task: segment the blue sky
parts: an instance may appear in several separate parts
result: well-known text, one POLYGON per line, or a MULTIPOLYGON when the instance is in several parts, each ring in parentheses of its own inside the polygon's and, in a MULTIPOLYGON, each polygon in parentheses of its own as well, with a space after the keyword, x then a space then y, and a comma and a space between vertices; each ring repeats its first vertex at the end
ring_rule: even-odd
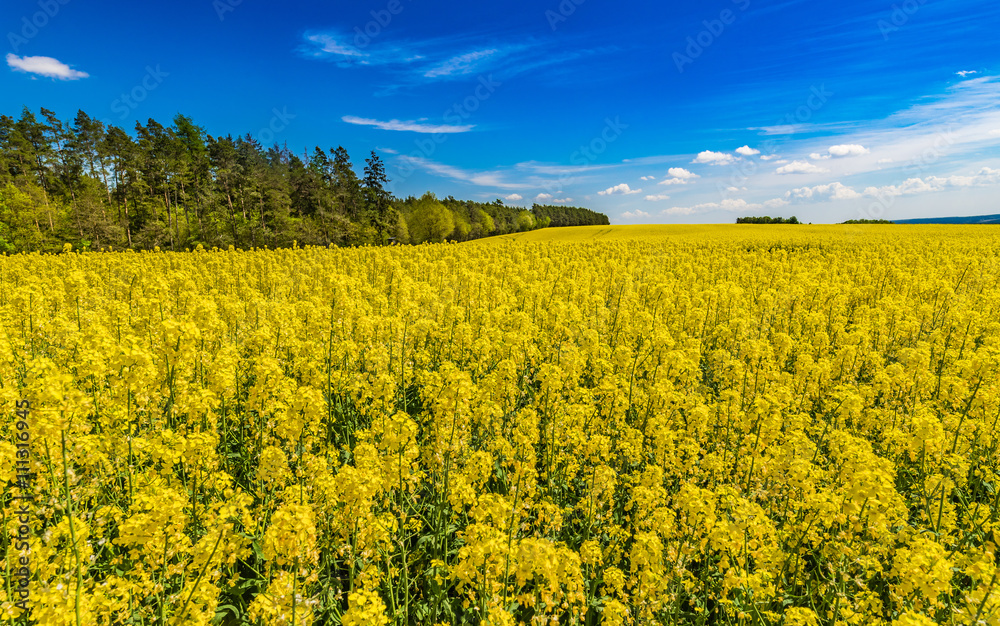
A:
POLYGON ((4 0, 0 10, 6 64, 0 70, 0 113, 17 116, 23 106, 51 108, 66 120, 79 109, 128 130, 150 117, 167 124, 177 112, 191 116, 212 135, 253 133, 267 143, 286 143, 294 152, 344 145, 358 165, 372 148, 381 153, 397 196, 424 193, 521 204, 565 202, 606 212, 614 223, 730 223, 737 215, 793 215, 816 223, 856 218, 899 218, 1000 213, 1000 50, 995 43, 1000 24, 1000 5, 979 0, 847 0, 835 4, 794 0, 713 0, 702 2, 510 1, 502 3, 449 3, 431 0, 365 0, 353 3, 241 0, 208 0, 140 3, 70 0, 4 0))

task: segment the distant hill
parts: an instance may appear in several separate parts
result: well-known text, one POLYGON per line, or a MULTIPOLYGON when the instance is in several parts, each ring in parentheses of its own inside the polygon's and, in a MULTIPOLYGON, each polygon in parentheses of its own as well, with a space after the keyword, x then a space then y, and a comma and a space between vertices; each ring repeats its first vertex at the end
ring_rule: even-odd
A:
POLYGON ((1000 215, 987 215, 985 216, 954 217, 926 218, 903 220, 892 220, 897 224, 1000 224, 1000 215))

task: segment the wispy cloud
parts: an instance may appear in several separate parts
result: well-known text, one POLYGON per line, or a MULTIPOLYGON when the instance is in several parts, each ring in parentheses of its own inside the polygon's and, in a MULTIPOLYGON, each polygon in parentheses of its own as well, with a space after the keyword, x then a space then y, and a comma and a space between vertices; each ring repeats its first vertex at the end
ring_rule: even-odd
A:
POLYGON ((429 124, 417 121, 405 121, 395 120, 383 121, 347 115, 342 117, 343 121, 350 124, 375 127, 382 130, 412 132, 428 134, 450 134, 465 133, 474 129, 475 125, 443 125, 429 124))
POLYGON ((366 41, 364 46, 355 43, 355 36, 337 29, 321 30, 304 33, 299 53, 306 58, 331 61, 343 67, 378 66, 395 74, 393 85, 380 93, 391 93, 403 85, 424 83, 431 81, 458 80, 471 74, 496 72, 503 77, 567 63, 585 57, 614 51, 610 49, 588 49, 570 50, 559 48, 554 41, 525 38, 513 41, 480 33, 421 39, 394 39, 386 32, 376 39, 366 41))
POLYGON ((456 56, 445 61, 427 70, 423 75, 428 78, 433 78, 473 73, 479 62, 497 54, 499 50, 495 48, 475 51, 456 56))
POLYGON ((501 172, 493 171, 480 172, 467 170, 432 161, 422 157, 404 155, 397 157, 398 161, 410 168, 423 170, 433 174, 459 181, 473 184, 479 186, 503 189, 518 189, 523 188, 524 184, 512 182, 506 179, 501 172))
POLYGON ((7 64, 15 71, 68 81, 83 79, 89 77, 88 73, 76 70, 55 58, 42 56, 21 57, 9 52, 6 57, 7 64))

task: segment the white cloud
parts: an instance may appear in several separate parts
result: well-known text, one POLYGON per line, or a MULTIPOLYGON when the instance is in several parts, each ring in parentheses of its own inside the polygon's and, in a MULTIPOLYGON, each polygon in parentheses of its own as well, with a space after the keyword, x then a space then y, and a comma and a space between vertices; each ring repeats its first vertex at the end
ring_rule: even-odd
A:
POLYGON ((615 195, 628 195, 642 193, 641 189, 632 190, 627 183, 623 183, 598 192, 598 195, 604 196, 615 195))
POLYGON ((497 53, 498 49, 488 49, 468 53, 451 58, 425 72, 424 76, 428 78, 466 74, 471 72, 475 68, 476 62, 489 57, 497 53))
POLYGON ((749 203, 743 199, 726 199, 719 203, 706 203, 700 204, 690 207, 672 207, 661 212, 666 215, 688 215, 718 210, 737 212, 760 209, 765 207, 765 204, 749 203))
POLYGON ((699 153, 692 163, 699 164, 703 164, 724 165, 733 163, 736 159, 731 155, 726 153, 709 151, 704 151, 699 153))
POLYGON ((810 158, 814 160, 823 160, 831 158, 831 156, 829 155, 823 155, 819 153, 810 153, 810 158))
POLYGON ((313 35, 307 35, 306 39, 319 47, 317 54, 327 54, 345 57, 362 58, 368 56, 360 50, 348 44, 343 44, 336 41, 339 37, 335 37, 327 34, 317 34, 313 35))
POLYGON ((683 168, 671 168, 667 171, 669 176, 675 178, 687 180, 692 180, 700 177, 698 175, 693 173, 683 168))
POLYGON ((990 136, 1000 136, 1000 129, 994 129, 993 131, 992 129, 989 133, 990 136))
POLYGON ((342 117, 343 121, 350 124, 376 127, 382 130, 413 132, 428 134, 435 134, 439 133, 446 134, 464 133, 472 130, 475 125, 443 125, 427 124, 416 121, 405 121, 395 120, 383 121, 347 115, 342 117))
POLYGON ((557 198, 551 194, 545 193, 540 193, 534 198, 534 202, 538 203, 549 202, 557 204, 562 204, 570 202, 574 199, 568 197, 564 198, 557 198))
POLYGON ((745 156, 750 156, 759 155, 761 151, 754 149, 750 148, 747 144, 746 146, 741 147, 736 150, 736 153, 745 156))
POLYGON ((759 158, 764 161, 769 161, 780 158, 779 157, 779 155, 774 154, 770 155, 764 155, 759 158))
POLYGON ((640 210, 636 210, 634 211, 622 213, 622 217, 626 219, 642 218, 646 218, 650 217, 650 214, 640 210))
POLYGON ((433 174, 484 187, 492 187, 502 189, 516 189, 525 187, 523 183, 517 183, 507 182, 499 172, 480 172, 470 171, 432 161, 421 157, 404 155, 395 158, 401 165, 400 170, 408 169, 411 171, 418 168, 433 174))
POLYGON ((670 196, 665 194, 658 194, 654 195, 649 195, 645 196, 645 200, 650 202, 661 201, 666 200, 670 198, 670 196))
POLYGON ((786 193, 786 198, 799 199, 819 199, 842 200, 859 199, 862 195, 850 187, 848 187, 839 182, 835 182, 823 185, 794 189, 786 193))
POLYGON ((689 171, 683 168, 670 168, 668 171, 669 178, 659 183, 661 185, 680 185, 687 184, 700 177, 700 176, 689 171))
POLYGON ((515 193, 504 197, 504 200, 511 202, 518 202, 523 200, 523 196, 519 194, 515 193))
POLYGON ((650 181, 655 180, 656 177, 654 176, 642 176, 640 179, 643 181, 650 181))
POLYGON ((804 161, 794 161, 777 169, 776 173, 780 175, 799 174, 808 174, 825 173, 829 171, 819 167, 811 163, 804 161))
POLYGON ((893 197, 938 192, 950 188, 979 187, 1000 184, 1000 170, 984 167, 976 173, 970 176, 955 175, 947 177, 930 176, 926 178, 911 178, 898 185, 892 185, 880 187, 869 187, 865 189, 864 195, 877 198, 893 197))
POLYGON ((877 160, 877 164, 881 165, 886 164, 890 164, 894 162, 894 159, 890 158, 885 158, 877 160))
POLYGON ((87 73, 73 69, 54 58, 41 56, 23 57, 10 53, 6 57, 7 63, 13 70, 63 80, 76 80, 90 77, 87 73))
POLYGON ((970 75, 974 75, 980 73, 977 71, 968 70, 964 71, 959 71, 955 74, 964 78, 970 75))
POLYGON ((869 149, 861 145, 855 144, 844 144, 829 147, 829 154, 834 157, 848 157, 859 156, 870 153, 869 149))

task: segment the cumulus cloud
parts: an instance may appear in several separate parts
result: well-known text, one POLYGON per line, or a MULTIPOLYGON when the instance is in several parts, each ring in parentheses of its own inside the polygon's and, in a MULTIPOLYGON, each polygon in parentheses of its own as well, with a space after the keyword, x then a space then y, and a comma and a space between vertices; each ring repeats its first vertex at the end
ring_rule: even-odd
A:
POLYGON ((745 156, 750 156, 759 155, 761 151, 754 149, 750 148, 747 144, 746 146, 741 147, 736 150, 736 153, 745 156))
POLYGON ((87 73, 70 68, 67 64, 61 62, 54 58, 41 56, 21 57, 9 52, 6 57, 7 65, 16 71, 62 80, 77 80, 90 77, 87 73))
POLYGON ((834 157, 846 157, 859 156, 870 153, 869 149, 861 145, 855 144, 844 144, 829 147, 829 154, 834 157))
POLYGON ((735 161, 735 157, 727 153, 708 151, 701 151, 691 163, 700 164, 724 165, 733 163, 735 161))
POLYGON ((643 191, 640 189, 633 190, 627 183, 623 183, 598 192, 598 195, 604 196, 615 195, 628 195, 640 193, 643 191))
POLYGON ((811 163, 804 161, 794 161, 777 169, 776 173, 780 175, 801 174, 810 174, 825 173, 829 171, 819 167, 811 163))
POLYGON ((656 177, 654 176, 642 176, 641 179, 643 181, 650 181, 655 180, 656 177))
POLYGON ((737 212, 753 210, 764 208, 768 204, 750 203, 743 199, 726 199, 718 203, 705 203, 696 205, 689 207, 673 207, 663 210, 662 213, 666 215, 689 215, 718 210, 733 212, 737 212))
POLYGON ((557 198, 551 194, 545 193, 541 193, 536 196, 534 200, 536 203, 547 202, 551 202, 555 204, 562 204, 567 203, 572 201, 573 199, 568 197, 564 198, 557 198))
POLYGON ((780 158, 779 155, 773 154, 769 155, 764 155, 759 158, 764 161, 769 161, 780 158))
POLYGON ((639 210, 633 211, 622 213, 622 217, 626 219, 645 218, 650 217, 649 213, 639 210))
POLYGON ((869 187, 865 189, 864 195, 876 198, 892 197, 937 192, 950 188, 978 187, 993 185, 1000 183, 1000 170, 984 167, 976 173, 970 176, 955 175, 947 177, 930 176, 925 178, 916 177, 908 179, 899 185, 891 185, 880 187, 869 187))
POLYGON ((649 195, 645 196, 645 200, 650 202, 661 201, 666 200, 670 198, 670 196, 665 194, 658 194, 654 195, 649 195))
POLYGON ((661 185, 679 185, 687 184, 701 177, 683 168, 670 168, 668 171, 669 178, 659 183, 661 185))
POLYGON ((839 182, 835 182, 828 184, 794 189, 786 193, 786 198, 797 199, 819 199, 842 200, 859 199, 862 195, 850 187, 846 186, 839 182))
POLYGON ((414 121, 401 121, 396 119, 384 121, 348 115, 342 117, 342 121, 354 125, 371 126, 383 130, 413 132, 427 134, 452 134, 470 132, 475 125, 443 125, 427 124, 414 121))
POLYGON ((505 196, 504 199, 509 202, 518 202, 523 200, 523 196, 519 194, 516 193, 505 196))
POLYGON ((699 175, 693 173, 683 168, 670 168, 668 171, 668 175, 671 177, 680 179, 691 180, 699 178, 699 175))

